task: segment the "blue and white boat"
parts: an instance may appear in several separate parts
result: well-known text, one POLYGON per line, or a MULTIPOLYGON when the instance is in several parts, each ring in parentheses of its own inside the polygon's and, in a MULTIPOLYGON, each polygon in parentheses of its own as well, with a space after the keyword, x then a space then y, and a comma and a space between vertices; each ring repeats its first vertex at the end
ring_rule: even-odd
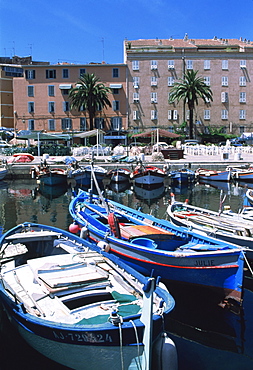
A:
POLYGON ((198 180, 201 181, 201 180, 216 181, 225 181, 229 182, 231 179, 231 171, 229 170, 221 171, 223 170, 212 170, 208 169, 198 168, 196 171, 196 175, 198 180))
POLYGON ((104 179, 107 173, 107 170, 100 166, 94 165, 95 166, 89 165, 85 165, 87 166, 80 166, 76 168, 72 168, 68 169, 68 178, 73 179, 75 180, 77 185, 82 186, 89 186, 91 182, 91 178, 92 176, 91 172, 91 168, 93 168, 97 181, 100 182, 104 179))
POLYGON ((151 353, 153 349, 159 358, 156 368, 160 369, 160 356, 169 356, 172 370, 176 369, 177 358, 175 345, 163 331, 163 321, 174 307, 174 300, 164 285, 152 278, 146 278, 122 262, 115 256, 103 252, 97 245, 68 232, 49 226, 25 223, 10 230, 1 237, 0 242, 1 267, 0 272, 0 300, 10 320, 16 327, 23 338, 34 348, 42 354, 59 363, 72 369, 121 369, 124 363, 124 369, 140 369, 141 364, 152 359, 151 353), (166 347, 166 353, 160 352, 161 346, 166 347))
POLYGON ((182 169, 171 171, 169 174, 171 181, 181 183, 193 183, 195 180, 196 176, 194 171, 188 168, 182 168, 182 169))
POLYGON ((168 221, 159 219, 115 202, 80 190, 70 204, 69 209, 74 222, 85 228, 91 237, 98 242, 103 242, 105 249, 118 256, 139 271, 147 275, 153 271, 155 275, 169 280, 186 283, 201 285, 216 290, 222 298, 232 298, 241 303, 242 292, 244 257, 242 249, 236 246, 174 225, 168 221))

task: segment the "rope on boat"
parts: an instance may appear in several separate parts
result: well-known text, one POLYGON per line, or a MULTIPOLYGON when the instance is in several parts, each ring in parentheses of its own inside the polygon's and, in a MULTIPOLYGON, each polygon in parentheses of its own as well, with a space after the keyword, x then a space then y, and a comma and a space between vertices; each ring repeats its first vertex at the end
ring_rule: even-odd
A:
POLYGON ((141 361, 140 356, 140 349, 139 342, 140 344, 137 330, 135 323, 134 324, 133 320, 129 320, 129 321, 133 326, 135 333, 137 346, 138 362, 137 364, 138 368, 142 369, 141 361))
POLYGON ((245 254, 245 252, 243 252, 244 258, 245 261, 250 272, 253 278, 253 271, 247 258, 245 254))
POLYGON ((122 370, 124 370, 124 365, 123 350, 122 335, 122 328, 121 323, 119 323, 119 327, 120 343, 120 348, 121 364, 122 370))

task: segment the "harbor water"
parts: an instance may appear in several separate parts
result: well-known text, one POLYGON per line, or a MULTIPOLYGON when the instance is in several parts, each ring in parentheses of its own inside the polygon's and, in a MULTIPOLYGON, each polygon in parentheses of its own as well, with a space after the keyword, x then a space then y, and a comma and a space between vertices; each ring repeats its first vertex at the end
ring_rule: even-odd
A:
MULTIPOLYGON (((176 345, 178 353, 179 370, 246 370, 253 369, 253 318, 252 314, 253 302, 253 278, 245 277, 243 307, 240 313, 236 314, 219 306, 211 292, 193 287, 177 286, 166 283, 176 302, 176 306, 169 319, 166 328, 176 345)), ((68 211, 68 206, 72 196, 72 187, 40 188, 34 179, 6 181, 0 181, 0 232, 4 232, 20 223, 31 221, 54 226, 67 230, 72 221, 68 211)), ((169 203, 171 191, 175 194, 176 200, 183 201, 187 198, 191 204, 217 211, 222 201, 224 205, 230 205, 232 210, 237 211, 242 208, 245 191, 245 185, 221 183, 198 184, 187 187, 177 186, 165 182, 164 186, 153 189, 138 188, 131 185, 119 187, 113 187, 109 184, 104 184, 104 191, 109 198, 134 208, 161 218, 166 218, 166 210, 169 203)), ((45 369, 62 370, 66 368, 47 359, 35 351, 24 341, 10 324, 0 307, 0 370, 13 370, 23 366, 27 370, 40 370, 45 369)), ((89 369, 89 364, 84 364, 84 369, 89 369)))

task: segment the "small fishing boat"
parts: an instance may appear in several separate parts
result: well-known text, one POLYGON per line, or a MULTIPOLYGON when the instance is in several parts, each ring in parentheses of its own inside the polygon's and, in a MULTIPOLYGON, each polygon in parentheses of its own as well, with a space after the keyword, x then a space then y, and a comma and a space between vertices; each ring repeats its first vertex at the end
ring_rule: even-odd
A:
POLYGON ((16 163, 23 163, 32 162, 34 160, 34 156, 32 154, 28 153, 14 153, 7 161, 7 163, 15 164, 16 163))
POLYGON ((122 259, 137 270, 149 276, 152 270, 154 274, 168 280, 204 286, 214 290, 223 298, 230 297, 239 302, 241 301, 244 258, 242 248, 224 242, 174 225, 169 221, 159 219, 128 207, 122 204, 103 198, 102 193, 97 196, 80 190, 70 203, 69 210, 74 222, 81 227, 86 227, 89 234, 94 240, 104 242, 104 248, 122 259))
POLYGON ((135 168, 130 175, 130 179, 134 181, 137 184, 143 184, 150 185, 159 184, 163 183, 165 178, 167 175, 165 171, 157 167, 148 165, 146 166, 141 163, 141 164, 135 167, 135 168))
POLYGON ((0 300, 10 320, 16 327, 21 335, 32 347, 45 356, 71 369, 121 369, 123 363, 125 369, 139 369, 143 362, 150 365, 152 350, 156 353, 157 369, 161 369, 161 358, 168 356, 172 370, 176 370, 177 356, 175 346, 167 334, 163 332, 163 321, 174 307, 174 300, 165 286, 153 278, 146 278, 122 262, 114 256, 102 251, 99 246, 74 234, 47 225, 24 223, 6 232, 0 239, 0 300), (161 351, 162 347, 167 349, 161 351))
POLYGON ((188 168, 182 168, 182 169, 171 171, 169 174, 171 181, 181 183, 191 183, 195 181, 196 176, 194 171, 188 168))
POLYGON ((244 167, 236 167, 230 166, 226 169, 231 171, 231 176, 233 180, 237 181, 252 182, 253 180, 253 168, 251 167, 246 168, 244 167))
POLYGON ((222 171, 218 171, 200 168, 199 167, 196 171, 196 175, 198 180, 218 181, 225 181, 229 182, 231 178, 231 171, 229 170, 222 171))
POLYGON ((31 167, 30 173, 32 178, 36 178, 38 182, 38 183, 43 184, 49 186, 62 185, 66 185, 67 183, 67 171, 64 169, 60 168, 56 168, 48 166, 45 162, 40 165, 42 166, 35 166, 31 167))
MULTIPOLYGON (((91 165, 87 165, 85 166, 79 166, 76 168, 69 168, 68 171, 68 178, 73 179, 75 180, 77 185, 82 186, 86 186, 90 185, 92 176, 91 173, 91 165)), ((107 170, 100 166, 94 165, 92 165, 97 181, 100 182, 104 179, 107 173, 107 170)))
POLYGON ((171 203, 167 208, 167 212, 170 218, 171 222, 177 226, 184 227, 217 239, 243 247, 245 251, 248 260, 253 260, 253 220, 246 220, 241 213, 236 213, 231 211, 230 207, 224 207, 224 213, 221 208, 219 212, 217 212, 188 204, 188 202, 179 202, 174 200, 174 194, 172 194, 171 203))
POLYGON ((111 170, 107 173, 106 177, 110 178, 111 181, 116 182, 122 182, 129 181, 131 172, 129 169, 125 168, 116 168, 111 170))

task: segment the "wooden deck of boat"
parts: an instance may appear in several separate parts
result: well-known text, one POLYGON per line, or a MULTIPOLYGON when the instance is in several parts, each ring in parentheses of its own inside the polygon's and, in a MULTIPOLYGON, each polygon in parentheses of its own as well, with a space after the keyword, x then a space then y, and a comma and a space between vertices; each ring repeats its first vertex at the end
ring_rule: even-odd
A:
POLYGON ((152 236, 157 235, 170 237, 175 234, 174 233, 157 228, 150 225, 124 225, 120 224, 120 228, 121 236, 127 239, 130 239, 136 237, 152 236))

